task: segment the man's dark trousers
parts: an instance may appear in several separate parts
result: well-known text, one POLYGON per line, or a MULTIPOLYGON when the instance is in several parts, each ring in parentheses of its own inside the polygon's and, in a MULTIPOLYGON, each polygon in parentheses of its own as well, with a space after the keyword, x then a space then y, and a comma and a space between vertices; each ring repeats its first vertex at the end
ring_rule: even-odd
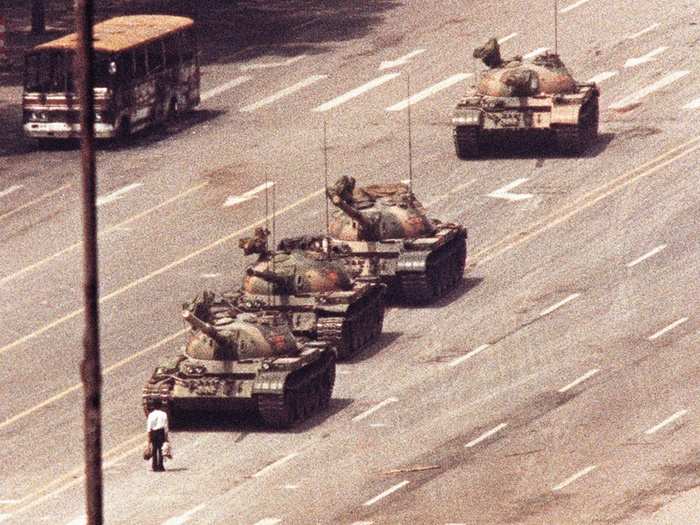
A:
POLYGON ((153 448, 152 461, 152 471, 160 471, 164 470, 163 462, 162 447, 165 441, 165 429, 150 430, 150 437, 153 448))

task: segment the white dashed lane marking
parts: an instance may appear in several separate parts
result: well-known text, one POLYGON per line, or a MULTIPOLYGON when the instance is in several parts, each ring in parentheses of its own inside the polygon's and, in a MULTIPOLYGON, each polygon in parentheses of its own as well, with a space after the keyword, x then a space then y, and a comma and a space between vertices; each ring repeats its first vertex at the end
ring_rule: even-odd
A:
POLYGON ((79 517, 74 519, 67 523, 65 524, 68 525, 84 525, 88 522, 86 516, 81 516, 79 517))
POLYGON ((4 190, 0 190, 0 198, 15 192, 19 190, 24 186, 21 185, 14 185, 4 190))
POLYGON ((297 62, 305 58, 307 55, 300 55, 280 62, 274 62, 254 64, 241 65, 240 68, 241 71, 245 71, 265 69, 275 68, 288 66, 297 62))
POLYGON ((649 258, 664 250, 667 246, 665 243, 656 247, 650 251, 643 255, 626 264, 626 266, 631 268, 649 258))
POLYGON ((276 525, 280 523, 281 523, 281 519, 275 518, 265 518, 255 523, 254 525, 276 525))
POLYGON ((581 478, 591 472, 597 468, 598 466, 592 465, 578 472, 552 488, 552 491, 557 491, 561 490, 575 481, 581 478))
POLYGON ((490 430, 484 433, 475 439, 464 445, 465 448, 471 448, 482 442, 507 427, 507 423, 503 423, 490 430))
POLYGON ((539 315, 541 317, 545 316, 551 313, 575 299, 580 296, 580 293, 575 293, 570 295, 561 301, 553 305, 542 311, 539 315))
POLYGON ((133 183, 119 189, 111 193, 96 199, 96 206, 100 206, 114 202, 120 199, 129 192, 133 191, 142 186, 142 183, 133 183))
POLYGON ((526 54, 521 57, 525 60, 529 60, 548 51, 550 49, 547 47, 540 47, 526 54))
POLYGON ((379 67, 379 70, 394 68, 399 66, 404 65, 411 59, 425 52, 427 49, 417 49, 397 59, 388 61, 382 61, 379 67))
POLYGON ((313 75, 287 88, 281 90, 259 101, 244 107, 239 110, 242 112, 251 112, 273 103, 280 99, 295 93, 327 77, 326 75, 313 75))
POLYGON ((598 74, 590 78, 587 82, 592 83, 599 83, 609 79, 617 75, 619 73, 616 71, 607 71, 598 74))
POLYGON ((391 112, 404 110, 409 106, 421 101, 455 84, 464 80, 473 75, 465 73, 461 73, 450 76, 446 79, 423 90, 391 106, 386 108, 386 110, 391 112))
POLYGON ((398 399, 394 397, 390 397, 364 412, 351 419, 355 422, 363 420, 375 412, 388 405, 394 403, 398 402, 398 399))
POLYGON ((362 85, 339 96, 313 109, 313 111, 320 112, 324 112, 334 108, 343 104, 383 84, 392 80, 401 74, 399 73, 389 73, 377 78, 362 85))
POLYGON ((558 390, 559 393, 564 393, 597 374, 601 370, 597 369, 592 369, 587 372, 567 385, 563 387, 558 390))
POLYGON ((568 12, 588 2, 590 0, 578 0, 578 1, 572 4, 561 9, 560 10, 559 12, 563 14, 568 12))
POLYGON ((645 434, 650 435, 655 433, 659 430, 665 427, 688 413, 688 410, 683 410, 679 411, 674 414, 665 420, 651 428, 645 431, 645 434))
POLYGON ((178 516, 169 519, 162 524, 165 525, 182 525, 190 521, 193 516, 198 512, 204 509, 206 505, 202 504, 178 516))
POLYGON ((455 367, 486 349, 490 346, 487 344, 483 344, 473 350, 462 356, 458 357, 447 363, 447 367, 455 367))
POLYGON ((253 78, 249 76, 240 76, 226 83, 205 92, 201 94, 200 101, 203 102, 228 90, 238 86, 249 81, 253 78))
POLYGON ((655 23, 636 33, 626 36, 626 39, 630 40, 633 39, 637 38, 654 30, 658 28, 660 25, 659 23, 655 23))
POLYGON ((694 100, 683 106, 683 109, 696 109, 700 108, 700 98, 698 98, 694 100))
POLYGON ((512 33, 502 38, 498 39, 498 43, 501 44, 502 44, 516 37, 519 34, 516 32, 514 33, 512 33))
POLYGON ((409 481, 405 480, 388 489, 380 494, 369 500, 364 503, 363 506, 370 506, 374 504, 384 498, 399 490, 405 486, 409 484, 409 481))
POLYGON ((250 200, 254 198, 257 194, 266 190, 274 186, 274 182, 269 181, 237 196, 229 196, 226 200, 223 205, 225 207, 229 207, 237 205, 250 200))
POLYGON ((487 195, 488 197, 513 201, 519 201, 529 199, 534 196, 531 194, 518 194, 510 192, 510 190, 521 185, 529 180, 528 178, 520 178, 502 187, 487 195))
POLYGON ((253 477, 257 478, 274 469, 288 462, 298 456, 300 453, 294 452, 282 458, 263 468, 259 471, 254 474, 253 477))
POLYGON ((650 85, 643 88, 638 91, 619 100, 608 107, 611 109, 625 109, 638 103, 647 96, 667 86, 689 74, 691 71, 683 70, 679 70, 671 73, 650 85))
POLYGON ((633 67, 655 60, 658 55, 659 55, 669 48, 666 46, 661 46, 649 52, 642 56, 628 59, 624 65, 625 68, 629 68, 633 67))
POLYGON ((688 317, 684 317, 679 319, 648 337, 648 340, 652 341, 660 337, 666 333, 672 330, 678 326, 688 321, 688 317))

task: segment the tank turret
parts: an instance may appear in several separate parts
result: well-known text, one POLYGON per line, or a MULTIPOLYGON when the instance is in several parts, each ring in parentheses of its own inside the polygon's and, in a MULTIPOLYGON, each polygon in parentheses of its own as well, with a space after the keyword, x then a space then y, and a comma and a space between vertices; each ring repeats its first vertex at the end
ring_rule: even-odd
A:
POLYGON ((489 69, 481 73, 477 83, 456 106, 452 119, 454 144, 457 156, 461 158, 477 157, 489 139, 501 134, 540 134, 553 136, 561 150, 571 153, 580 153, 597 138, 599 109, 598 105, 599 91, 595 84, 577 82, 557 54, 547 51, 528 62, 519 56, 503 60, 497 38, 491 38, 485 45, 475 49, 473 53, 474 58, 481 59, 489 69))
POLYGON ((346 266, 355 278, 371 282, 383 282, 393 292, 408 302, 425 303, 445 293, 462 278, 466 256, 466 229, 460 225, 441 222, 428 217, 426 211, 409 187, 401 183, 368 186, 357 188, 354 177, 343 176, 327 190, 327 197, 337 208, 329 227, 331 238, 331 248, 342 252, 346 266))
MULTIPOLYGON (((378 283, 355 283, 341 258, 342 249, 331 249, 328 240, 322 237, 304 236, 281 240, 277 249, 253 252, 259 254, 257 261, 247 268, 240 290, 235 295, 235 305, 243 311, 274 310, 284 312, 290 321, 295 334, 327 341, 337 348, 340 356, 345 356, 366 346, 376 340, 381 332, 384 313, 384 286, 378 283)), ((249 246, 249 241, 245 240, 240 247, 249 246)))
MULTIPOLYGON (((226 310, 217 305, 216 314, 208 318, 211 322, 200 319, 191 310, 203 311, 203 303, 196 299, 181 315, 190 326, 183 352, 162 362, 145 385, 143 392, 143 404, 146 414, 155 401, 165 405, 175 423, 192 411, 238 412, 256 409, 270 426, 285 427, 302 420, 328 405, 334 385, 336 350, 325 342, 297 341, 283 315, 274 312, 262 313, 239 313, 234 309, 226 310)), ((203 298, 210 301, 215 300, 215 295, 204 293, 203 298)))
POLYGON ((354 177, 343 176, 326 191, 329 200, 338 208, 329 227, 330 235, 337 239, 349 241, 377 241, 388 239, 414 238, 433 234, 437 227, 427 216, 423 207, 415 196, 405 184, 374 185, 356 189, 354 177))

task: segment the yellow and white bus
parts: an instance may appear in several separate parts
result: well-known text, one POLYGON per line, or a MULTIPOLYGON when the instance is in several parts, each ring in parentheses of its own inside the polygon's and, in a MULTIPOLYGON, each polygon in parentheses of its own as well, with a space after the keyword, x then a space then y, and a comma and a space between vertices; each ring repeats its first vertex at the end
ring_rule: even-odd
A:
MULTIPOLYGON (((189 18, 160 15, 140 15, 113 18, 94 25, 95 133, 96 138, 123 138, 145 127, 162 122, 196 106, 200 99, 200 75, 197 46, 193 21, 189 18)), ((75 33, 34 47, 25 57, 23 104, 23 128, 26 136, 40 139, 80 137, 78 93, 73 80, 73 65, 78 37, 75 33)))

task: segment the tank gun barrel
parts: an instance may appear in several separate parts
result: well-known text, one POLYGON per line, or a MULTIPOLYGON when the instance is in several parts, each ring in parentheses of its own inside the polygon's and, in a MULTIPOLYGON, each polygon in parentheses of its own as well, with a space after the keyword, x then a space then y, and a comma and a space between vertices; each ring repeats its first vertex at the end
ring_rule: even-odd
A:
POLYGON ((256 277, 281 287, 287 287, 289 283, 288 278, 277 274, 271 271, 265 270, 261 271, 253 268, 248 268, 246 271, 247 275, 256 277))
POLYGON ((226 339, 219 334, 213 326, 203 321, 189 311, 187 310, 183 310, 182 315, 184 320, 194 329, 200 331, 211 338, 222 346, 227 344, 226 339))

